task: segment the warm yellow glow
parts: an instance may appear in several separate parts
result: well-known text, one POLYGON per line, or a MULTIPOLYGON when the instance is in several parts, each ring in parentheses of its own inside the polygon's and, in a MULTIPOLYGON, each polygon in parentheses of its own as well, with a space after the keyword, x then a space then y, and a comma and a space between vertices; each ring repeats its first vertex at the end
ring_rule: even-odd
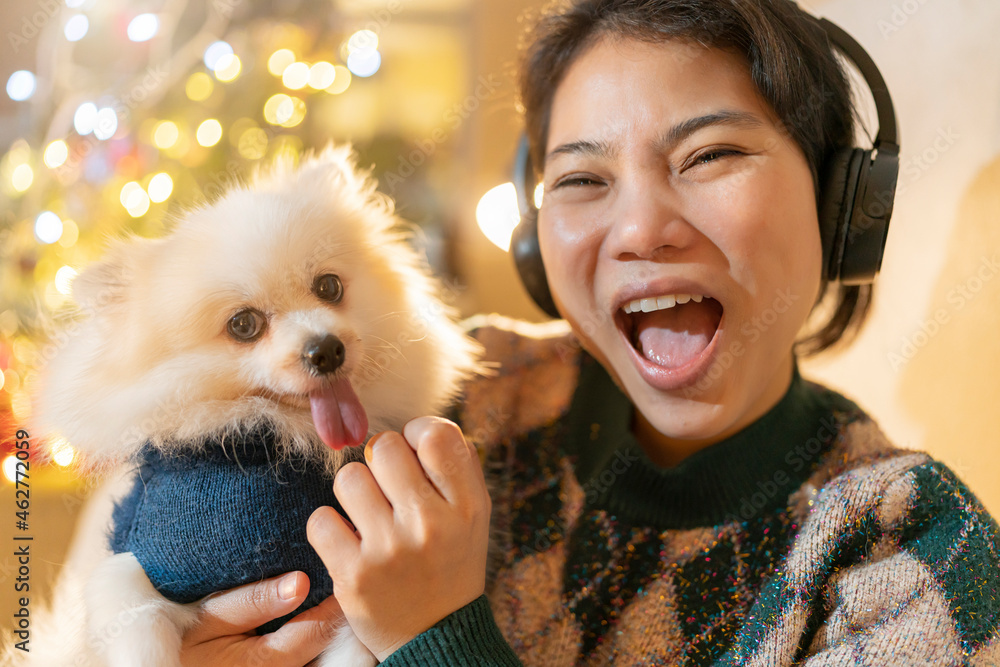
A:
POLYGON ((20 386, 20 378, 17 372, 12 369, 8 369, 3 373, 4 377, 4 387, 7 392, 12 393, 16 392, 20 386))
POLYGON ((282 75, 282 81, 285 86, 290 89, 297 90, 303 88, 307 83, 309 79, 309 65, 303 62, 295 62, 288 66, 284 71, 282 75))
POLYGON ((242 64, 238 56, 234 54, 229 54, 221 57, 217 63, 213 73, 220 81, 227 82, 235 80, 240 75, 242 64))
POLYGON ((69 295, 71 292, 71 284, 73 280, 78 274, 76 270, 69 266, 63 266, 56 272, 55 279, 55 286, 59 293, 65 295, 69 295))
POLYGON ((352 78, 352 73, 345 67, 338 64, 335 68, 335 77, 333 83, 325 89, 328 93, 335 94, 340 94, 347 90, 350 85, 352 78))
POLYGON ((186 95, 193 101, 202 101, 208 98, 212 93, 214 89, 214 84, 211 77, 206 72, 196 72, 188 78, 185 89, 186 95))
POLYGON ((68 147, 65 141, 61 140, 57 140, 52 142, 46 147, 43 158, 45 165, 51 169, 57 168, 65 163, 68 157, 68 147))
POLYGON ((264 108, 264 116, 268 123, 275 125, 282 124, 292 117, 294 110, 294 105, 290 96, 283 94, 276 94, 268 99, 264 108))
POLYGON ((277 77, 281 77, 287 67, 295 62, 295 55, 290 49, 279 49, 272 54, 268 60, 268 72, 277 77))
POLYGON ((21 164, 14 168, 11 177, 12 187, 18 192, 24 192, 32 185, 34 176, 31 167, 27 164, 21 164))
POLYGON ((196 134, 196 139, 201 146, 208 147, 213 146, 219 142, 222 136, 222 128, 220 122, 215 119, 208 119, 199 125, 196 134))
POLYGON ((541 209, 542 205, 544 193, 544 183, 540 182, 537 185, 534 191, 533 198, 534 204, 537 209, 541 209))
POLYGON ((76 244, 79 237, 79 229, 75 222, 71 220, 63 220, 63 232, 58 240, 58 244, 63 247, 68 248, 76 244))
POLYGON ((312 65, 309 71, 308 85, 313 88, 319 90, 325 89, 333 84, 336 76, 335 66, 328 62, 322 61, 312 65))
POLYGON ((177 125, 171 121, 162 121, 155 128, 153 134, 153 142, 156 147, 162 150, 169 149, 177 143, 180 134, 177 125))
POLYGON ((63 467, 70 465, 75 457, 75 451, 71 445, 64 439, 60 438, 51 444, 51 455, 56 464, 63 467))
POLYGON ((63 306, 67 300, 67 295, 61 293, 54 283, 50 283, 46 285, 43 296, 43 300, 48 308, 53 311, 57 310, 63 306))
POLYGON ((3 476, 11 483, 15 483, 16 481, 17 459, 15 455, 11 454, 4 458, 2 465, 3 476))
POLYGON ((508 182, 493 188, 483 195, 476 208, 476 219, 480 228, 489 240, 505 251, 509 250, 511 235, 520 218, 515 187, 513 183, 508 182))
POLYGON ((123 186, 120 196, 120 200, 122 204, 131 216, 137 218, 148 212, 150 205, 150 198, 141 185, 134 181, 132 181, 123 186))
POLYGON ((6 158, 12 166, 28 163, 31 157, 31 152, 30 145, 23 139, 17 139, 11 146, 6 158))
POLYGON ((268 143, 268 138, 267 134, 263 129, 254 127, 246 130, 240 136, 238 147, 238 151, 243 158, 251 160, 255 160, 263 158, 266 154, 268 143))
POLYGON ((31 403, 29 395, 23 391, 19 391, 15 393, 12 392, 11 403, 11 411, 14 417, 17 422, 23 423, 29 420, 31 416, 31 403))
POLYGON ((141 191, 142 189, 141 185, 138 182, 132 181, 124 185, 120 193, 120 201, 123 206, 127 208, 130 195, 137 190, 141 191))
POLYGON ((166 200, 171 195, 173 188, 173 182, 169 174, 162 172, 153 176, 148 185, 148 193, 152 202, 156 203, 160 203, 166 200))
POLYGON ((291 116, 279 125, 290 128, 299 125, 304 119, 306 112, 306 104, 304 100, 296 97, 291 97, 292 107, 291 116))
POLYGON ((2 390, 5 384, 5 375, 2 373, 0 373, 0 390, 2 390))

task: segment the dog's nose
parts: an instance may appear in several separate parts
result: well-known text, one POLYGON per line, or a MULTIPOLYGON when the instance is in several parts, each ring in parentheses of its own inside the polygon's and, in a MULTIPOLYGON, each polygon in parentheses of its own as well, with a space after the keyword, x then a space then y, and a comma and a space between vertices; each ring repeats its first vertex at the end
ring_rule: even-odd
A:
POLYGON ((303 354, 303 358, 310 369, 319 374, 328 374, 333 372, 341 366, 345 359, 345 348, 342 342, 337 336, 329 335, 322 338, 313 339, 307 342, 303 354))

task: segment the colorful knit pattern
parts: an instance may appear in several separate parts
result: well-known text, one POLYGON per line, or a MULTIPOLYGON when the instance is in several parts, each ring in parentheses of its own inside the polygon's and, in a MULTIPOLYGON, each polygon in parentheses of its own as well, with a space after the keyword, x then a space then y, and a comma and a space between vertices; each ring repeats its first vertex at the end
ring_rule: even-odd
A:
POLYGON ((774 409, 746 430, 685 460, 676 470, 656 470, 627 433, 631 407, 597 363, 579 349, 571 335, 524 335, 505 325, 480 327, 475 333, 499 367, 498 375, 473 383, 458 417, 467 435, 483 449, 489 473, 495 478, 494 511, 503 561, 487 593, 500 632, 525 665, 936 665, 1000 665, 1000 528, 953 472, 925 454, 892 447, 874 421, 848 399, 796 374, 789 392, 774 409))

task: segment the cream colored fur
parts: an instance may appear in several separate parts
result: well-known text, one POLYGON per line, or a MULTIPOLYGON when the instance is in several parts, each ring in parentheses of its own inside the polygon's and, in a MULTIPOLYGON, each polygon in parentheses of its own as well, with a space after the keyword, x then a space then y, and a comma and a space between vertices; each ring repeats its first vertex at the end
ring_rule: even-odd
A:
MULTIPOLYGON (((74 283, 73 295, 80 308, 75 319, 53 339, 54 352, 38 383, 33 434, 64 437, 81 453, 83 469, 93 474, 122 470, 146 442, 168 453, 198 446, 204 436, 248 429, 266 418, 279 426, 280 453, 304 453, 331 472, 339 468, 344 455, 322 444, 312 423, 308 393, 327 381, 308 374, 302 361, 303 343, 310 338, 333 333, 343 341, 347 358, 336 374, 348 377, 369 418, 369 433, 399 428, 412 417, 439 413, 456 394, 463 380, 478 371, 478 345, 462 333, 417 254, 408 245, 389 200, 375 192, 375 183, 356 170, 349 147, 329 148, 297 167, 285 162, 180 219, 169 235, 161 239, 130 238, 116 242, 104 259, 83 271, 74 283), (249 306, 269 315, 266 333, 254 343, 236 342, 226 332, 227 321, 238 309, 249 306), (335 273, 344 281, 344 300, 335 306, 321 301, 310 291, 316 275, 335 273)), ((71 625, 81 605, 85 606, 87 631, 67 643, 67 664, 175 667, 181 634, 194 620, 193 607, 169 602, 155 591, 131 554, 109 555, 106 545, 93 544, 93 531, 107 529, 110 505, 105 494, 100 509, 78 540, 88 542, 60 584, 64 590, 44 624, 49 628, 71 625)), ((374 664, 374 659, 346 628, 320 660, 320 666, 374 664)))

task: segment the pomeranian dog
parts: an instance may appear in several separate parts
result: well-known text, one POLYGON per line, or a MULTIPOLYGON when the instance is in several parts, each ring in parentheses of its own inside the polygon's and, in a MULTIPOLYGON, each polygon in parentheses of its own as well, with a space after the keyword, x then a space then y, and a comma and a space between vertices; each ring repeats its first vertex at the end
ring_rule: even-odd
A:
MULTIPOLYGON (((69 327, 58 351, 41 372, 35 410, 37 433, 62 436, 79 451, 84 467, 96 473, 127 466, 135 471, 131 489, 114 507, 107 554, 93 570, 83 591, 89 649, 105 664, 126 667, 178 667, 181 638, 196 619, 196 601, 213 592, 299 569, 310 575, 310 595, 296 613, 257 629, 267 632, 332 594, 330 577, 306 539, 306 520, 318 505, 339 507, 332 491, 332 477, 371 433, 400 428, 412 418, 441 412, 456 395, 463 380, 478 372, 479 346, 464 334, 399 224, 390 200, 376 192, 374 181, 356 169, 350 147, 330 147, 296 167, 286 162, 182 217, 165 238, 119 240, 102 260, 83 271, 73 282, 73 297, 84 316, 69 327)), ((319 666, 373 665, 377 662, 345 624, 317 662, 319 666)))

